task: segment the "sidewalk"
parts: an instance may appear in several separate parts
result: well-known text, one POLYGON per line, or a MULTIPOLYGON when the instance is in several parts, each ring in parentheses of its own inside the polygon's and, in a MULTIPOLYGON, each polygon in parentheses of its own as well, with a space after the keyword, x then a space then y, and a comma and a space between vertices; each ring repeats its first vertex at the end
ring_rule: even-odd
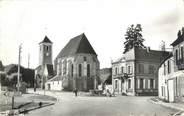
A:
POLYGON ((179 112, 172 116, 180 116, 178 115, 183 116, 184 116, 184 103, 173 103, 165 102, 161 100, 160 99, 155 97, 156 98, 151 98, 149 101, 156 104, 164 106, 170 108, 179 110, 179 112))
POLYGON ((3 92, 0 96, 1 97, 0 104, 0 115, 6 115, 11 114, 16 115, 20 113, 25 113, 29 111, 43 107, 50 105, 53 105, 55 102, 56 100, 57 99, 50 96, 47 96, 35 94, 23 94, 19 96, 15 96, 14 99, 14 109, 12 109, 12 96, 4 96, 3 92))

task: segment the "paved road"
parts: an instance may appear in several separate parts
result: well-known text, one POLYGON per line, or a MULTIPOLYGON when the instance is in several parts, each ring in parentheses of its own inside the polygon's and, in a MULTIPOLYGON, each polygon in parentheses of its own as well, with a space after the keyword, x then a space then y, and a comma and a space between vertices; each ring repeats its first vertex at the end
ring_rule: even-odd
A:
POLYGON ((41 108, 41 109, 30 112, 27 116, 168 116, 177 112, 176 110, 167 108, 159 105, 154 104, 150 102, 149 101, 150 97, 136 97, 126 96, 106 97, 90 97, 84 96, 74 97, 73 93, 63 92, 61 93, 49 93, 51 94, 58 97, 58 102, 54 105, 49 107, 41 108))

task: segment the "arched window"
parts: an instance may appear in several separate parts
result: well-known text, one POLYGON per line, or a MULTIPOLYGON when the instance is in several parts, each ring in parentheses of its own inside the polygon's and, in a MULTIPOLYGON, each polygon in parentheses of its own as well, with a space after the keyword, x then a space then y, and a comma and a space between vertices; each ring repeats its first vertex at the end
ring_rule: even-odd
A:
POLYGON ((49 51, 49 46, 46 46, 46 50, 49 51))
POLYGON ((90 77, 90 64, 87 64, 87 77, 90 77))
POLYGON ((79 77, 83 76, 82 75, 82 65, 80 63, 78 69, 79 73, 79 77))

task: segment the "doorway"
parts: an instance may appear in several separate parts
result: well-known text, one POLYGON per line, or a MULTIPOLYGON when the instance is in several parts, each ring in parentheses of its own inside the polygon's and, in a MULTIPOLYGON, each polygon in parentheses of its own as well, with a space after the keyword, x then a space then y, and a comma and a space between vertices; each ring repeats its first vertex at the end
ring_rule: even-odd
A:
POLYGON ((174 102, 174 80, 168 80, 168 96, 169 102, 174 102))

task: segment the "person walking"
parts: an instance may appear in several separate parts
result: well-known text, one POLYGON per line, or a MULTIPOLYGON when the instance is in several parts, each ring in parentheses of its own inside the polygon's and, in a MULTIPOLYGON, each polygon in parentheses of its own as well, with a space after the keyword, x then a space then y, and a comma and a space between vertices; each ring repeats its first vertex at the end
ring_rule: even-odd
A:
POLYGON ((74 91, 75 95, 76 98, 78 94, 78 92, 77 87, 74 91))

